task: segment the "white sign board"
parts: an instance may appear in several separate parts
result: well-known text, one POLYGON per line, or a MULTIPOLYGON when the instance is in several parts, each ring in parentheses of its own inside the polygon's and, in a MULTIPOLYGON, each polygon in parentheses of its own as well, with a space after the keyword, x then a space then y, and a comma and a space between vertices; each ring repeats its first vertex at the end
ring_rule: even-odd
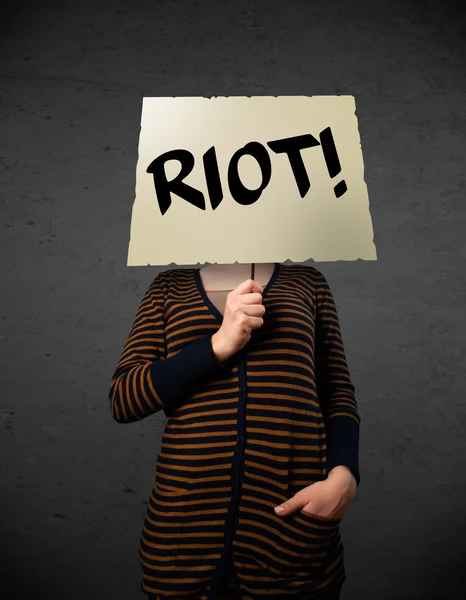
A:
POLYGON ((328 261, 377 260, 367 188, 364 179, 364 167, 354 96, 291 96, 261 97, 149 97, 143 99, 135 200, 133 207, 127 266, 211 263, 227 264, 242 263, 328 261))

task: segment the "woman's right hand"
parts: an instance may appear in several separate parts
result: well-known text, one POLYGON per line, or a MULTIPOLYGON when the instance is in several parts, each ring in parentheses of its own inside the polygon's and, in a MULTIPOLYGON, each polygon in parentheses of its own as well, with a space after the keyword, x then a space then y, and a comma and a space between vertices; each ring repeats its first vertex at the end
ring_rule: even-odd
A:
POLYGON ((215 356, 222 362, 226 360, 245 346, 250 339, 252 330, 260 328, 264 324, 263 317, 266 308, 262 305, 262 295, 263 289, 261 285, 249 278, 238 285, 235 289, 228 293, 225 306, 223 321, 221 327, 212 337, 212 345, 215 356))

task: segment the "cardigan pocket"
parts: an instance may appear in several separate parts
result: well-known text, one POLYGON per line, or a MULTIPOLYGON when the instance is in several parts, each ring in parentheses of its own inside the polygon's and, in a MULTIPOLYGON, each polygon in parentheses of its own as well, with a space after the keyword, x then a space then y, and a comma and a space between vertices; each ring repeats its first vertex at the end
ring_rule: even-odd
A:
POLYGON ((185 496, 184 509, 181 519, 180 531, 176 555, 174 563, 179 568, 181 567, 193 577, 200 577, 199 565, 204 563, 210 555, 220 555, 223 545, 224 529, 221 525, 222 519, 226 516, 227 507, 217 508, 205 493, 200 493, 195 486, 191 485, 185 496))
POLYGON ((300 514, 311 518, 317 525, 322 524, 326 524, 330 526, 334 525, 338 525, 341 521, 341 517, 325 517, 316 515, 308 511, 307 512, 304 508, 300 510, 300 514))
POLYGON ((269 561, 269 569, 276 577, 293 576, 297 571, 308 573, 308 577, 320 576, 334 557, 338 549, 339 533, 339 524, 342 518, 327 518, 318 516, 302 509, 282 518, 281 538, 275 549, 273 556, 269 561))
POLYGON ((156 480, 152 492, 144 521, 139 552, 141 560, 149 569, 162 569, 173 565, 176 557, 181 537, 183 516, 185 507, 187 491, 185 488, 179 488, 172 486, 160 487, 156 480))

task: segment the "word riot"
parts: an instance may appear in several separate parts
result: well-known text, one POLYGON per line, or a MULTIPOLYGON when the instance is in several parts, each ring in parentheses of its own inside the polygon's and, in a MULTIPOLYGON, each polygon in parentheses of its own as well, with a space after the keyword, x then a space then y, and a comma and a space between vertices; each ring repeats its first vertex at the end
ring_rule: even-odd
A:
MULTIPOLYGON (((158 203, 162 216, 167 212, 171 204, 171 194, 174 193, 199 209, 206 210, 204 195, 201 191, 187 184, 183 181, 194 168, 195 160, 192 153, 184 149, 176 149, 164 153, 153 160, 147 168, 146 172, 152 174, 158 203), (168 182, 165 171, 165 163, 170 160, 178 160, 181 164, 181 172, 172 180, 168 182)), ((232 197, 238 204, 246 206, 256 202, 270 182, 272 174, 272 164, 266 148, 259 142, 251 141, 234 153, 229 163, 227 176, 229 189, 232 197), (260 168, 262 179, 260 186, 253 190, 246 188, 240 180, 238 169, 239 160, 246 155, 250 155, 256 160, 260 168)), ((320 142, 310 134, 306 134, 267 142, 267 146, 276 154, 286 154, 290 164, 301 198, 305 196, 310 188, 310 181, 301 154, 301 150, 321 145, 330 177, 334 178, 341 170, 340 164, 331 129, 328 127, 319 133, 320 142)), ((210 204, 214 211, 223 200, 223 192, 215 149, 213 145, 202 157, 210 204)), ((342 180, 334 188, 335 197, 340 198, 347 190, 346 182, 342 180)))

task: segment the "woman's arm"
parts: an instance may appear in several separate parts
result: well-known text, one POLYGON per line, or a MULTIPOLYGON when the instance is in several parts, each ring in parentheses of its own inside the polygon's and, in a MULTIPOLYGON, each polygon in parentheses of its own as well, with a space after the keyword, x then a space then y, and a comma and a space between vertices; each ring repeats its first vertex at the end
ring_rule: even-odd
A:
POLYGON ((327 437, 327 474, 336 467, 342 465, 348 467, 354 475, 358 487, 360 482, 359 465, 359 440, 360 418, 357 402, 355 396, 355 389, 351 382, 342 339, 337 311, 332 293, 325 277, 316 268, 315 281, 316 335, 316 378, 318 395, 324 414, 327 437))
POLYGON ((210 334, 203 336, 184 348, 175 355, 167 359, 163 301, 164 295, 160 273, 150 285, 141 302, 128 338, 111 379, 109 397, 111 414, 118 423, 129 423, 138 421, 178 402, 184 397, 192 393, 194 387, 205 380, 208 376, 225 368, 224 364, 215 354, 210 334))

